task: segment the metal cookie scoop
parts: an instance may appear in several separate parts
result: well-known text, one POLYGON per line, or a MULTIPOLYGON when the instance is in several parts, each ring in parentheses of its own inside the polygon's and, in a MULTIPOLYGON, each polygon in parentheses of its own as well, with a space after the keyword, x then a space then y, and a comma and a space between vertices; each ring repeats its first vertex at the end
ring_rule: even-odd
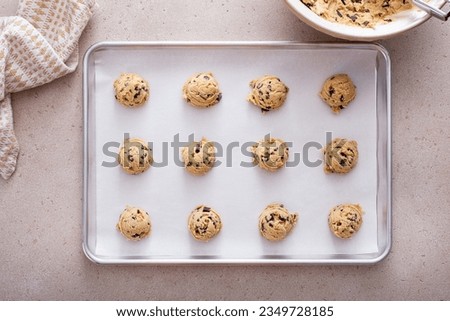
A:
POLYGON ((450 15, 450 9, 445 9, 444 7, 448 4, 450 3, 450 0, 445 0, 444 4, 440 9, 429 4, 422 0, 413 0, 413 3, 420 8, 428 13, 434 17, 441 19, 439 20, 447 21, 450 15))

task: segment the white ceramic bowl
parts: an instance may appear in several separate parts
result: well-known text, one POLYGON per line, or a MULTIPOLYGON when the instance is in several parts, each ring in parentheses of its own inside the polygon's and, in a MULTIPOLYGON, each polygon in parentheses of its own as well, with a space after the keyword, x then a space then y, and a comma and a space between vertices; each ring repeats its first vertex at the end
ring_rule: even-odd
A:
MULTIPOLYGON (((285 0, 290 9, 304 22, 314 28, 329 35, 339 38, 350 40, 363 41, 371 41, 388 38, 392 37, 421 24, 432 17, 424 11, 416 7, 410 10, 401 12, 394 16, 393 21, 389 23, 376 25, 374 28, 365 28, 357 26, 351 26, 339 23, 331 22, 319 16, 311 10, 299 0, 285 0)), ((429 4, 433 5, 440 8, 445 3, 444 0, 430 0, 429 4)))

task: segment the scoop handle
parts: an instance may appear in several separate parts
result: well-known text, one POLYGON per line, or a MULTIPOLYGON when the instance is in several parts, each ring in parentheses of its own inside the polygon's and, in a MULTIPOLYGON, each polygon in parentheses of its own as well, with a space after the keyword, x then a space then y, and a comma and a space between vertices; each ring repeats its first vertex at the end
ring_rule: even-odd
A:
POLYGON ((422 0, 412 0, 415 5, 421 9, 425 11, 432 16, 444 21, 447 21, 450 15, 450 9, 444 7, 450 3, 450 0, 446 0, 443 5, 439 8, 433 6, 422 0))

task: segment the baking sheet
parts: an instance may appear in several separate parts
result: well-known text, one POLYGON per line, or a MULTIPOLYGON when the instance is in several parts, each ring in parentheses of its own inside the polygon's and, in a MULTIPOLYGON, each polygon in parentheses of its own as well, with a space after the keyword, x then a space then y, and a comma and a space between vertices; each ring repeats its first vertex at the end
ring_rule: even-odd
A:
MULTIPOLYGON (((380 161, 386 161, 387 132, 380 133, 380 120, 389 102, 381 99, 388 91, 386 79, 389 70, 380 70, 380 47, 373 45, 308 45, 272 43, 268 44, 186 44, 116 44, 99 45, 87 55, 85 63, 86 91, 86 156, 85 231, 84 248, 90 258, 100 263, 230 262, 368 262, 378 259, 390 244, 390 206, 386 195, 380 200, 380 193, 388 194, 388 187, 380 183, 380 161), (303 148, 309 141, 325 145, 327 131, 333 136, 356 139, 360 154, 358 165, 348 175, 325 175, 322 166, 308 167, 302 162, 273 173, 266 172, 257 167, 247 168, 239 165, 252 160, 235 147, 230 155, 216 158, 223 163, 202 177, 192 176, 173 162, 178 155, 170 145, 177 134, 185 142, 192 133, 197 141, 204 136, 221 144, 224 148, 233 142, 241 144, 259 140, 268 134, 292 143, 290 158, 303 157, 303 148), (103 151, 107 142, 123 142, 124 133, 152 142, 155 162, 160 163, 166 154, 167 166, 156 166, 141 175, 130 176, 117 167, 106 167, 101 164, 115 160, 103 151), (250 80, 266 74, 276 74, 290 89, 285 105, 279 110, 263 114, 246 100, 250 80), (219 83, 224 96, 219 105, 201 111, 186 104, 181 95, 181 88, 188 77, 200 71, 212 71, 219 83), (281 202, 291 211, 299 212, 298 224, 287 238, 280 242, 269 242, 259 235, 257 223, 260 212, 271 202, 281 202), (357 96, 349 108, 335 116, 317 95, 325 79, 334 73, 349 73, 357 87, 357 96), (151 89, 150 99, 143 108, 127 109, 115 101, 112 84, 121 72, 137 72, 149 81, 151 89), (327 219, 330 208, 341 203, 360 203, 365 211, 363 226, 351 240, 338 240, 328 229, 327 219), (187 230, 187 218, 192 209, 200 204, 211 206, 221 214, 224 227, 217 237, 207 243, 195 241, 187 230), (152 223, 152 236, 139 242, 128 242, 115 228, 119 215, 127 204, 144 208, 149 212, 152 223), (169 145, 164 153, 164 143, 169 145)), ((322 160, 322 153, 314 147, 309 150, 309 161, 322 160)), ((118 152, 118 147, 110 147, 109 152, 118 152)))

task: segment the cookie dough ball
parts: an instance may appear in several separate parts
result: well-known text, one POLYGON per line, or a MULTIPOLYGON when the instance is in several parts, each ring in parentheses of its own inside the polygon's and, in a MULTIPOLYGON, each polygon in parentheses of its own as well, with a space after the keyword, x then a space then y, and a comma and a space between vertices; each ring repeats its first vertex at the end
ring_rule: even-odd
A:
POLYGON ((353 236, 360 228, 362 224, 362 218, 363 210, 359 204, 342 204, 336 206, 330 210, 328 222, 330 229, 334 234, 336 236, 343 239, 347 239, 353 236))
POLYGON ((289 89, 278 77, 271 75, 267 75, 261 78, 250 81, 250 86, 252 90, 247 99, 250 102, 261 109, 264 112, 280 108, 284 103, 286 99, 289 89))
POLYGON ((328 78, 323 85, 320 95, 324 102, 329 105, 333 112, 338 113, 343 109, 347 107, 350 102, 353 101, 356 95, 356 88, 351 79, 347 74, 337 74, 328 78))
POLYGON ((190 173, 194 175, 204 175, 213 168, 215 161, 215 149, 213 141, 209 141, 205 138, 202 138, 202 140, 198 142, 193 142, 186 147, 182 148, 182 156, 185 166, 186 170, 190 173))
POLYGON ((153 162, 152 151, 144 140, 137 138, 132 138, 124 141, 124 144, 120 148, 118 160, 122 168, 126 173, 134 175, 142 173, 148 169, 149 169, 153 162))
POLYGON ((271 172, 274 172, 285 166, 289 156, 289 149, 284 141, 280 139, 274 138, 267 138, 259 142, 256 145, 252 146, 252 152, 254 156, 254 163, 258 165, 261 168, 271 172))
POLYGON ((259 227, 261 235, 268 240, 273 241, 278 241, 284 239, 290 232, 295 225, 297 221, 298 217, 298 213, 291 213, 285 208, 283 204, 276 203, 272 203, 266 207, 260 215, 259 220, 259 227))
POLYGON ((327 173, 338 173, 343 174, 347 173, 355 167, 357 163, 358 159, 358 150, 356 141, 340 138, 336 138, 324 148, 324 171, 327 173))
POLYGON ((131 73, 122 73, 119 78, 115 80, 114 84, 115 96, 116 100, 124 106, 129 107, 137 107, 142 105, 148 100, 149 96, 149 85, 147 81, 137 74, 131 73))
POLYGON ((198 240, 203 241, 208 241, 219 233, 222 227, 222 223, 219 214, 215 210, 210 207, 204 205, 200 205, 195 208, 191 213, 188 219, 188 227, 193 237, 198 240))
POLYGON ((219 85, 217 81, 211 72, 206 72, 204 73, 198 73, 189 78, 185 83, 183 87, 183 97, 186 101, 192 105, 197 107, 206 108, 212 106, 216 104, 220 101, 222 97, 222 93, 220 92, 219 85))
POLYGON ((116 227, 120 232, 123 236, 130 240, 137 241, 141 240, 149 236, 151 229, 151 224, 149 215, 146 211, 141 208, 127 206, 120 216, 116 227))

